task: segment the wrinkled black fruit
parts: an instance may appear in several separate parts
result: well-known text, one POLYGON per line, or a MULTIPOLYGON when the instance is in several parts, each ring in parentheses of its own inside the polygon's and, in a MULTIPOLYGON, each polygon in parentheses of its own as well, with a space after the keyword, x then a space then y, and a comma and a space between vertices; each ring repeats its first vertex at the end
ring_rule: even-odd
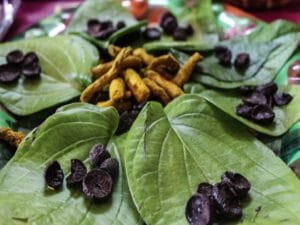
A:
POLYGON ((172 35, 175 30, 178 26, 177 20, 175 16, 171 13, 169 12, 167 12, 163 14, 160 21, 160 26, 166 34, 172 35))
POLYGON ((263 105, 267 104, 267 99, 265 95, 259 92, 253 92, 255 93, 250 94, 252 95, 244 96, 242 99, 244 103, 251 106, 258 105, 263 105))
POLYGON ((6 60, 8 64, 14 64, 16 65, 21 64, 24 58, 24 55, 22 51, 18 50, 16 50, 9 52, 6 56, 6 60))
POLYGON ((225 46, 219 45, 221 46, 216 46, 214 49, 215 56, 219 59, 219 63, 224 66, 230 66, 231 64, 232 54, 230 50, 225 46))
POLYGON ((248 53, 241 53, 237 55, 235 60, 234 63, 235 67, 239 69, 244 69, 248 67, 250 63, 250 57, 248 53))
POLYGON ((274 121, 275 115, 275 114, 272 109, 269 105, 258 105, 254 107, 251 113, 251 119, 258 123, 265 125, 269 125, 274 121))
POLYGON ((101 24, 99 20, 95 19, 91 19, 87 22, 88 32, 89 34, 94 37, 96 35, 100 32, 101 28, 101 24))
POLYGON ((100 168, 106 171, 114 178, 117 176, 119 167, 119 164, 117 160, 113 158, 109 158, 107 159, 101 164, 100 168))
POLYGON ((253 108, 253 106, 250 106, 245 104, 241 104, 237 106, 236 110, 236 114, 245 118, 249 118, 251 117, 251 113, 253 108))
POLYGON ((214 53, 217 58, 221 57, 219 56, 227 52, 228 51, 230 51, 227 46, 221 45, 219 45, 214 48, 214 53))
POLYGON ((21 74, 19 70, 15 65, 9 64, 2 64, 4 65, 0 65, 0 83, 5 83, 7 84, 12 83, 18 80, 19 79, 21 74))
POLYGON ((212 185, 208 183, 200 183, 198 186, 197 193, 202 194, 210 198, 212 197, 212 191, 213 185, 212 185))
POLYGON ((151 28, 150 26, 148 29, 147 27, 143 33, 145 39, 150 40, 159 40, 161 36, 161 31, 157 28, 153 27, 151 28))
POLYGON ((281 106, 289 104, 293 98, 290 94, 281 92, 276 93, 273 97, 274 101, 277 106, 281 106))
POLYGON ((101 26, 101 29, 99 30, 105 30, 109 28, 113 28, 113 24, 111 20, 105 20, 107 21, 102 21, 100 22, 101 26))
POLYGON ((60 165, 57 161, 53 161, 46 167, 44 176, 45 178, 46 184, 50 187, 54 189, 58 189, 62 187, 63 183, 64 175, 64 173, 60 165))
POLYGON ((273 83, 274 82, 271 82, 258 86, 256 90, 261 93, 265 95, 272 95, 276 93, 278 89, 278 88, 277 84, 273 83))
POLYGON ((186 29, 179 27, 177 27, 174 32, 173 35, 174 40, 183 41, 184 41, 188 38, 188 34, 186 30, 186 29))
POLYGON ((67 177, 66 182, 67 180, 67 186, 70 187, 77 186, 81 184, 87 172, 87 170, 83 162, 78 159, 72 159, 71 162, 71 174, 67 177))
POLYGON ((35 63, 38 63, 39 61, 39 59, 36 53, 34 52, 28 52, 24 57, 22 64, 23 65, 27 65, 35 63))
POLYGON ((228 219, 236 219, 241 218, 242 214, 242 212, 241 205, 239 200, 225 183, 217 183, 213 188, 213 197, 220 214, 224 217, 228 219))
POLYGON ((189 24, 181 28, 185 29, 189 37, 190 36, 194 34, 194 30, 192 26, 189 24))
POLYGON ((89 159, 91 163, 91 165, 95 167, 100 166, 101 166, 102 163, 111 156, 109 152, 108 152, 103 144, 95 144, 91 149, 89 153, 89 159))
POLYGON ((136 110, 134 109, 130 111, 125 111, 120 115, 120 119, 118 128, 116 132, 116 134, 121 134, 129 130, 133 123, 137 117, 139 113, 139 110, 136 110))
POLYGON ((106 200, 110 196, 112 192, 113 182, 111 175, 107 172, 103 170, 99 169, 98 169, 90 171, 84 178, 83 183, 83 191, 84 193, 89 199, 98 201, 102 201, 106 200))
POLYGON ((186 206, 186 212, 185 210, 186 218, 187 220, 190 225, 208 225, 212 224, 212 216, 211 203, 210 199, 206 196, 202 194, 196 194, 191 197, 188 201, 188 202, 186 206))
POLYGON ((39 78, 41 73, 41 67, 36 63, 31 63, 33 64, 28 64, 23 66, 22 69, 22 73, 26 78, 35 79, 39 78))
POLYGON ((123 21, 118 21, 116 25, 116 27, 118 30, 123 28, 126 27, 126 23, 123 21))
POLYGON ((257 86, 241 86, 240 89, 240 93, 242 96, 246 96, 249 95, 255 91, 256 87, 257 86))
POLYGON ((240 174, 239 173, 235 173, 228 171, 226 171, 221 177, 222 183, 224 183, 226 184, 233 189, 235 195, 240 198, 244 198, 248 193, 251 187, 249 180, 240 174))

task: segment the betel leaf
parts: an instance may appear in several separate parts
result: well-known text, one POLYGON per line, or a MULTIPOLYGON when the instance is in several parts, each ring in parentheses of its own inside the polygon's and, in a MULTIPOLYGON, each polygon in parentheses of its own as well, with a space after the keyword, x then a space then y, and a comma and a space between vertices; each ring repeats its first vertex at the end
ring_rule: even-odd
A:
POLYGON ((5 63, 5 57, 7 53, 15 49, 19 49, 26 53, 30 51, 36 52, 39 57, 39 63, 42 69, 41 77, 37 80, 29 80, 22 77, 18 83, 9 85, 5 84, 0 84, 0 102, 10 111, 15 114, 24 116, 29 115, 42 110, 68 101, 80 95, 82 90, 90 81, 90 69, 98 60, 98 53, 96 49, 86 41, 78 37, 68 35, 64 36, 59 36, 52 38, 39 38, 7 43, 0 45, 0 64, 5 63))
POLYGON ((15 156, 0 173, 0 224, 16 224, 21 221, 31 224, 53 224, 67 225, 76 223, 85 224, 101 224, 105 225, 110 224, 140 224, 140 219, 131 200, 122 166, 120 166, 119 174, 115 183, 111 199, 105 203, 97 204, 85 199, 84 195, 80 189, 71 190, 66 187, 65 182, 61 191, 54 191, 46 188, 43 176, 44 170, 47 164, 52 160, 58 160, 62 167, 66 177, 70 172, 70 160, 76 158, 84 161, 87 166, 89 166, 88 157, 89 150, 94 144, 99 143, 108 144, 108 148, 111 152, 113 157, 117 158, 120 163, 118 144, 114 143, 111 138, 118 126, 118 114, 116 110, 112 108, 99 108, 95 106, 87 104, 75 103, 62 108, 56 113, 50 117, 38 128, 29 134, 26 139, 22 142, 15 156))
POLYGON ((195 87, 196 84, 185 85, 185 91, 188 93, 199 93, 203 97, 209 102, 214 105, 221 110, 247 126, 261 133, 266 134, 272 136, 279 136, 283 134, 289 130, 296 122, 300 120, 300 86, 281 86, 280 91, 286 92, 292 95, 293 99, 288 105, 280 107, 274 107, 275 119, 271 125, 267 126, 261 125, 237 115, 236 112, 236 107, 242 103, 241 97, 237 91, 229 91, 207 90, 207 89, 203 91, 203 86, 195 87))
POLYGON ((267 147, 248 133, 240 124, 208 103, 198 95, 185 95, 176 99, 164 109, 160 104, 154 102, 147 105, 136 120, 128 135, 125 156, 125 165, 130 189, 137 208, 147 225, 181 225, 188 224, 185 217, 185 206, 192 194, 196 192, 197 186, 200 182, 206 182, 215 183, 220 181, 220 176, 227 170, 238 172, 244 175, 251 181, 252 185, 248 198, 243 204, 243 219, 229 223, 231 224, 296 225, 300 224, 300 198, 299 181, 289 168, 267 147), (260 212, 256 212, 258 207, 262 207, 260 212))

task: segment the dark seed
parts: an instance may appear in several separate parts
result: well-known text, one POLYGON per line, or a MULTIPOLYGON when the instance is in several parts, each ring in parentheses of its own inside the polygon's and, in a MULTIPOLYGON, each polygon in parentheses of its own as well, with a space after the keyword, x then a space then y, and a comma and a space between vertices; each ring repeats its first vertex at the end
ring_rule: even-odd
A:
POLYGON ((197 193, 202 194, 210 198, 211 196, 212 198, 212 191, 213 185, 212 185, 208 183, 200 183, 198 186, 197 193))
POLYGON ((87 170, 85 166, 82 161, 81 161, 77 159, 72 159, 71 162, 71 174, 67 177, 66 182, 67 180, 67 186, 70 187, 76 186, 81 184, 87 172, 87 170))
POLYGON ((148 28, 146 28, 144 32, 143 33, 143 34, 145 38, 145 39, 150 40, 159 40, 161 36, 161 32, 158 28, 152 27, 152 28, 150 27, 148 28))
POLYGON ((260 92, 265 95, 272 95, 276 93, 278 89, 278 88, 277 84, 273 83, 274 82, 271 82, 258 86, 256 90, 259 92, 260 92))
POLYGON ((34 52, 28 52, 24 57, 24 59, 22 63, 22 65, 26 65, 36 63, 40 62, 39 61, 39 59, 36 53, 34 52))
POLYGON ((251 106, 258 105, 266 105, 267 103, 267 99, 265 95, 261 93, 257 92, 252 93, 251 95, 243 97, 242 99, 244 103, 251 106))
POLYGON ((40 76, 41 71, 41 67, 36 63, 31 63, 33 64, 29 64, 22 66, 22 73, 26 78, 35 79, 39 78, 40 76))
POLYGON ((93 170, 88 173, 87 174, 84 178, 83 183, 83 191, 88 198, 92 200, 101 201, 105 200, 110 196, 112 192, 113 182, 111 175, 107 172, 103 170, 99 169, 95 170, 93 170))
POLYGON ((8 64, 21 64, 24 58, 24 55, 22 51, 18 50, 16 50, 9 52, 6 56, 6 60, 8 64))
POLYGON ((187 220, 190 225, 208 225, 212 224, 212 216, 210 200, 208 197, 202 194, 196 194, 191 197, 188 201, 188 202, 186 206, 186 212, 185 210, 186 218, 187 220))
POLYGON ((271 107, 267 105, 258 105, 254 107, 251 114, 251 118, 256 122, 265 125, 269 125, 274 121, 275 115, 271 107))
POLYGON ((256 86, 241 86, 240 89, 240 94, 244 96, 248 95, 254 92, 256 88, 256 86))
POLYGON ((19 79, 21 74, 19 70, 15 65, 9 64, 2 64, 4 65, 0 65, 0 83, 5 83, 7 84, 12 83, 18 80, 19 79))
POLYGON ((63 169, 62 171, 60 164, 56 161, 54 161, 49 164, 48 165, 45 170, 45 178, 46 184, 50 187, 54 189, 58 189, 62 187, 64 176, 63 169))
POLYGON ((241 104, 237 106, 236 110, 236 114, 245 118, 249 118, 251 117, 251 113, 253 109, 253 106, 245 105, 247 104, 241 104))
POLYGON ((123 28, 126 27, 126 23, 123 21, 118 21, 117 25, 116 26, 116 27, 118 30, 123 28))
POLYGON ((165 12, 167 13, 164 13, 162 17, 161 16, 160 25, 161 27, 165 33, 170 35, 173 34, 173 33, 178 26, 177 20, 175 16, 169 12, 165 12))
POLYGON ((227 184, 228 186, 232 187, 237 197, 242 198, 244 198, 248 193, 251 187, 251 185, 247 178, 238 173, 235 173, 227 171, 221 177, 222 182, 227 184))
POLYGON ((174 40, 183 41, 185 41, 187 39, 188 35, 186 29, 179 27, 177 27, 174 32, 173 35, 174 40))
POLYGON ((281 106, 289 104, 290 102, 293 98, 290 94, 281 92, 276 93, 273 97, 274 101, 277 106, 281 106))
POLYGON ((108 152, 103 144, 95 144, 91 149, 89 153, 89 159, 93 167, 101 166, 101 165, 106 159, 110 158, 110 153, 108 152))
POLYGON ((114 178, 117 176, 119 167, 119 164, 117 160, 113 158, 109 158, 107 159, 101 164, 100 168, 106 171, 114 178))
POLYGON ((250 63, 250 58, 248 53, 241 53, 237 55, 235 60, 234 63, 235 67, 239 69, 244 69, 248 67, 250 63))
POLYGON ((217 183, 213 188, 213 196, 216 204, 221 215, 229 219, 237 219, 241 217, 242 215, 242 211, 239 199, 235 196, 227 185, 228 184, 221 183, 217 183))

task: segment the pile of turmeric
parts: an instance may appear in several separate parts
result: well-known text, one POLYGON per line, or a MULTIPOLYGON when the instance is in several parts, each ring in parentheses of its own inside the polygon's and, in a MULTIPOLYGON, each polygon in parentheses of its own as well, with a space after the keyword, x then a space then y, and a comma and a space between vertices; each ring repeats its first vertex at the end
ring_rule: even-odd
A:
POLYGON ((145 102, 153 97, 166 105, 173 99, 184 94, 182 87, 189 79, 196 65, 203 57, 198 53, 194 53, 182 66, 172 55, 168 54, 157 57, 148 53, 142 48, 133 49, 129 47, 123 48, 111 45, 108 51, 113 60, 105 63, 101 63, 91 69, 94 80, 82 93, 80 98, 81 102, 90 102, 94 95, 108 88, 109 96, 108 100, 97 102, 97 105, 101 107, 112 106, 116 108, 121 112, 131 108, 132 104, 133 97, 137 103, 141 103, 145 102))
POLYGON ((1 140, 7 143, 12 146, 17 148, 22 141, 25 137, 25 134, 22 132, 13 131, 12 129, 8 128, 0 128, 0 140, 1 140))

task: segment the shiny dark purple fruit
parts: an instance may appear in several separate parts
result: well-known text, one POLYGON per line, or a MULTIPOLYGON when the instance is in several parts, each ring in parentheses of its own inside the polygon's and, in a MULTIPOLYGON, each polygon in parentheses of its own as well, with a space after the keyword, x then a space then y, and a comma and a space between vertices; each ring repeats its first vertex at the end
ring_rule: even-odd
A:
POLYGON ((41 67, 36 63, 31 63, 33 64, 29 64, 22 66, 22 73, 26 78, 35 79, 39 78, 41 73, 41 67))
POLYGON ((269 105, 258 105, 254 107, 251 113, 251 119, 260 124, 265 125, 269 125, 273 123, 275 116, 275 114, 272 109, 269 105))
POLYGON ((10 64, 2 64, 4 65, 0 65, 0 83, 9 84, 15 82, 20 78, 21 74, 21 73, 18 68, 14 65, 10 64))
POLYGON ((98 169, 90 171, 84 178, 83 183, 83 191, 84 193, 89 199, 97 201, 102 201, 107 200, 107 198, 111 195, 113 186, 113 180, 110 174, 104 170, 98 169))
POLYGON ((258 86, 256 90, 261 93, 265 95, 272 95, 276 93, 278 89, 277 83, 276 85, 274 82, 270 82, 259 86, 258 86))
POLYGON ((22 64, 23 65, 27 65, 37 63, 39 62, 39 59, 36 53, 34 52, 28 52, 24 57, 22 64))
POLYGON ((167 12, 163 14, 160 21, 160 26, 166 34, 172 35, 175 30, 178 26, 177 20, 175 16, 171 13, 169 12, 167 12))
POLYGON ((6 56, 6 60, 8 64, 14 64, 16 65, 21 64, 24 58, 24 55, 22 51, 20 50, 16 50, 9 52, 6 56))
POLYGON ((277 92, 273 97, 274 101, 277 106, 283 106, 288 104, 292 101, 293 97, 290 94, 281 92, 277 92))
POLYGON ((149 27, 148 29, 147 27, 143 33, 145 39, 150 40, 159 40, 161 36, 161 32, 158 28, 154 27, 149 27))
POLYGON ((235 60, 234 63, 235 67, 239 69, 244 69, 248 67, 250 63, 250 57, 248 53, 241 53, 237 55, 235 60))
POLYGON ((179 27, 177 27, 174 32, 173 35, 174 40, 180 41, 184 41, 188 38, 188 34, 186 29, 179 27))
POLYGON ((251 117, 251 113, 253 108, 253 106, 250 106, 245 104, 241 104, 237 106, 236 110, 236 114, 245 118, 249 118, 251 117))
POLYGON ((244 96, 251 94, 255 91, 256 87, 257 86, 241 86, 240 89, 240 93, 243 97, 244 96))
POLYGON ((195 194, 189 199, 187 204, 186 207, 186 212, 185 210, 186 218, 187 220, 190 225, 211 225, 212 223, 212 216, 211 201, 208 197, 203 194, 195 194))
POLYGON ((200 183, 198 186, 197 193, 202 194, 210 198, 211 196, 212 198, 212 191, 213 185, 212 185, 208 183, 200 183))
POLYGON ((236 219, 241 218, 242 214, 242 212, 241 205, 239 200, 225 183, 218 183, 214 185, 213 190, 213 197, 214 199, 219 212, 222 216, 228 219, 236 219))
POLYGON ((64 173, 60 165, 57 161, 52 161, 54 162, 49 163, 45 170, 45 174, 44 175, 47 186, 48 186, 54 189, 58 189, 62 187, 63 183, 64 175, 64 173))
POLYGON ((252 95, 244 96, 242 99, 244 103, 251 106, 258 105, 266 105, 267 103, 267 99, 265 95, 259 92, 253 92, 255 93, 250 94, 252 95))
POLYGON ((228 171, 226 171, 221 177, 222 182, 225 183, 234 190, 235 195, 240 198, 244 198, 248 193, 251 187, 249 180, 240 174, 239 173, 235 173, 228 171))
POLYGON ((114 178, 117 176, 119 168, 119 165, 118 160, 117 160, 113 158, 109 158, 107 159, 101 164, 100 168, 106 171, 114 178))
POLYGON ((95 144, 91 149, 89 153, 89 159, 91 163, 91 165, 95 167, 100 166, 101 166, 102 163, 111 156, 109 152, 108 152, 103 144, 95 144))
POLYGON ((77 186, 81 185, 82 182, 87 172, 87 170, 85 166, 81 160, 76 159, 72 159, 71 162, 71 173, 66 179, 68 188, 69 187, 77 186))

